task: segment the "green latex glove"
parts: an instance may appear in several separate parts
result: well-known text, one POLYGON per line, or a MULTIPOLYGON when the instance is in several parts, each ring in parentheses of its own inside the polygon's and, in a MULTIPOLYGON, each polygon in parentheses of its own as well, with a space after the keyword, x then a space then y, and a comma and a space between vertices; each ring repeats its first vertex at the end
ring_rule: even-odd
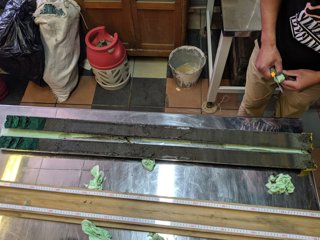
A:
POLYGON ((149 240, 165 240, 165 238, 164 238, 157 233, 150 233, 148 234, 149 240))
POLYGON ((142 162, 143 167, 147 170, 151 172, 155 167, 155 160, 149 159, 143 159, 142 162))
POLYGON ((102 228, 96 227, 91 221, 87 220, 83 220, 81 224, 82 228, 82 231, 89 236, 89 240, 110 240, 112 239, 112 235, 106 230, 102 228))
POLYGON ((90 181, 88 185, 85 186, 89 189, 100 190, 104 189, 103 188, 103 183, 105 179, 104 174, 104 172, 99 170, 99 166, 97 165, 91 169, 91 173, 94 178, 91 180, 90 181))
POLYGON ((289 175, 285 174, 279 174, 275 176, 273 175, 269 176, 268 181, 269 182, 265 185, 268 189, 268 193, 271 194, 281 194, 285 193, 286 194, 293 193, 295 188, 292 182, 291 183, 291 178, 289 175))

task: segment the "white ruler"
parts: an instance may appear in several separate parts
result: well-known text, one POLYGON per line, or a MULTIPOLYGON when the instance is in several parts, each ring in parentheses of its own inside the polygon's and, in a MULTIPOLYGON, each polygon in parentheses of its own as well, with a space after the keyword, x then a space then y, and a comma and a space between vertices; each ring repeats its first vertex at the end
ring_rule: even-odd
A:
POLYGON ((98 196, 103 197, 124 199, 142 201, 157 202, 170 203, 182 205, 186 205, 206 207, 225 209, 244 211, 258 212, 276 214, 287 215, 302 216, 309 217, 320 218, 320 211, 318 212, 305 211, 301 210, 281 209, 269 207, 262 207, 243 205, 230 204, 226 203, 221 203, 201 201, 197 201, 189 199, 182 199, 162 197, 151 196, 145 195, 134 195, 123 193, 118 193, 103 191, 95 191, 84 189, 75 189, 61 188, 46 186, 33 185, 17 183, 9 182, 4 182, 0 181, 0 186, 13 188, 35 190, 51 192, 68 193, 72 194, 85 195, 98 196))
MULTIPOLYGON (((229 234, 244 235, 256 237, 262 237, 284 239, 320 240, 320 237, 274 232, 250 230, 244 229, 215 226, 168 221, 150 219, 101 214, 55 209, 9 204, 0 203, 0 209, 26 212, 30 212, 42 214, 55 215, 67 217, 74 217, 84 219, 106 220, 109 221, 131 224, 138 224, 151 225, 160 227, 183 228, 187 230, 198 230, 210 232, 214 232, 224 234, 229 234)), ((218 203, 199 201, 180 199, 140 195, 133 195, 122 193, 118 193, 99 191, 92 191, 84 189, 72 189, 51 187, 7 182, 0 182, 0 186, 5 187, 43 191, 95 196, 142 201, 171 203, 176 204, 198 206, 245 211, 259 212, 275 214, 289 215, 311 217, 316 218, 320 218, 320 213, 296 210, 289 210, 266 207, 261 207, 218 203)))

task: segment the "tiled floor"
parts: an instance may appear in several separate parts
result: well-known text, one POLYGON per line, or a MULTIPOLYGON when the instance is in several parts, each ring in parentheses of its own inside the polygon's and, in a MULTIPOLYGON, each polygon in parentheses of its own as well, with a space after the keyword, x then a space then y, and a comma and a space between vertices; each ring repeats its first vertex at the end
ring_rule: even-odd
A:
MULTIPOLYGON (((177 87, 168 64, 168 58, 129 58, 130 71, 131 75, 129 83, 122 89, 115 91, 109 91, 104 89, 96 82, 92 72, 80 68, 80 81, 68 100, 62 103, 57 103, 54 95, 51 91, 49 87, 41 87, 31 82, 19 82, 4 75, 9 85, 10 95, 4 100, 0 104, 15 104, 39 106, 58 107, 88 108, 101 109, 144 111, 169 112, 190 113, 199 114, 203 113, 201 107, 206 98, 208 87, 208 73, 207 64, 204 68, 198 82, 194 87, 187 89, 177 87)), ((188 33, 188 45, 193 45, 199 47, 206 53, 207 49, 205 36, 201 36, 199 29, 190 29, 188 33)), ((237 107, 232 107, 228 106, 228 115, 235 115, 237 107)), ((200 14, 195 14, 194 18, 199 20, 195 27, 200 27, 200 14)), ((223 105, 228 103, 226 100, 221 105, 221 110, 223 105)), ((218 30, 214 36, 218 35, 218 30)))
MULTIPOLYGON (((168 58, 130 58, 129 60, 131 77, 129 83, 122 89, 115 91, 107 91, 98 85, 91 71, 81 70, 81 76, 77 87, 66 102, 61 103, 57 103, 55 98, 49 87, 40 87, 32 82, 23 81, 19 82, 12 79, 8 79, 8 75, 0 75, 7 79, 10 94, 7 98, 0 102, 0 104, 26 105, 39 106, 58 107, 121 110, 157 112, 197 114, 207 114, 202 109, 202 104, 206 101, 206 97, 208 89, 208 69, 206 65, 197 84, 191 88, 179 88, 176 84, 167 63, 168 58)), ((319 164, 320 140, 320 104, 316 104, 301 118, 306 132, 313 132, 315 145, 315 157, 319 164)), ((226 116, 235 116, 241 100, 242 94, 219 94, 217 100, 219 107, 215 115, 226 116)), ((198 28, 202 25, 201 21, 203 21, 201 15, 195 13, 191 16, 193 25, 189 26, 188 37, 188 44, 196 46, 207 52, 206 37, 202 35, 198 28)), ((217 48, 219 30, 213 30, 213 51, 217 48)), ((230 85, 230 80, 223 80, 223 85, 230 85)), ((320 182, 320 174, 318 170, 318 178, 320 182)))

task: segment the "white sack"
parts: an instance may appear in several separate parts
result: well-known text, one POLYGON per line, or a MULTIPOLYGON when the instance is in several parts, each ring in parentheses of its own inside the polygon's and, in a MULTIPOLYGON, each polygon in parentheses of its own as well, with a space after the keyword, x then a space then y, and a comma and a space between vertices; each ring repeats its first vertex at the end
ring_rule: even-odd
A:
POLYGON ((34 14, 35 19, 35 23, 39 25, 40 29, 41 37, 44 46, 45 58, 45 67, 43 79, 50 87, 57 98, 58 102, 63 102, 68 98, 72 90, 76 87, 78 80, 78 65, 77 65, 80 54, 79 25, 80 7, 74 0, 37 0, 37 8, 34 14), (52 9, 53 7, 56 12, 48 14, 48 6, 52 9))

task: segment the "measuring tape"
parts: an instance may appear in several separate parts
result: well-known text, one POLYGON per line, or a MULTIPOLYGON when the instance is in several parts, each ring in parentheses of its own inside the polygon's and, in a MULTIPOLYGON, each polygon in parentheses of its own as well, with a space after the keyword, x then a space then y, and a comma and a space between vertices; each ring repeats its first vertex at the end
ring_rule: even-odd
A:
POLYGON ((241 205, 221 203, 210 202, 200 201, 196 201, 189 199, 185 199, 169 198, 152 196, 142 195, 133 195, 122 193, 118 193, 102 191, 92 191, 84 189, 77 189, 59 188, 47 186, 42 186, 25 184, 8 182, 0 182, 0 186, 5 187, 9 187, 13 188, 35 190, 51 192, 67 193, 71 194, 86 195, 114 198, 133 200, 141 201, 170 203, 182 205, 186 205, 206 207, 214 208, 235 210, 267 213, 276 214, 287 215, 302 216, 309 217, 320 218, 320 212, 315 212, 295 210, 285 209, 281 209, 266 207, 262 207, 241 205))
POLYGON ((0 208, 2 209, 18 211, 27 211, 42 214, 56 215, 66 217, 73 217, 87 219, 104 220, 118 222, 122 222, 130 224, 135 224, 154 225, 159 226, 170 227, 183 228, 189 230, 199 230, 212 232, 216 232, 224 234, 232 233, 233 234, 246 235, 260 237, 279 238, 306 240, 319 240, 320 237, 317 237, 301 235, 282 233, 262 231, 249 230, 243 229, 212 226, 196 224, 191 224, 179 222, 168 221, 148 219, 129 217, 110 215, 102 214, 98 214, 83 212, 63 210, 25 206, 9 204, 4 204, 0 203, 0 208))
MULTIPOLYGON (((242 229, 196 224, 159 220, 140 218, 129 217, 112 215, 83 212, 36 207, 20 205, 0 203, 0 209, 26 212, 30 212, 42 214, 55 215, 66 217, 73 217, 87 219, 92 219, 125 223, 137 225, 137 224, 150 225, 161 227, 178 228, 183 228, 187 230, 194 230, 226 234, 231 234, 244 235, 258 237, 276 238, 283 239, 320 240, 320 237, 309 236, 293 234, 242 229)), ((279 214, 301 216, 320 218, 320 213, 295 210, 290 210, 259 207, 252 207, 240 205, 225 204, 208 202, 202 202, 190 200, 176 199, 150 196, 136 195, 98 191, 90 191, 83 189, 74 189, 60 188, 45 186, 40 186, 25 184, 6 182, 0 182, 0 186, 5 187, 53 192, 95 196, 133 200, 141 201, 158 202, 197 206, 245 211, 249 211, 279 214)))

